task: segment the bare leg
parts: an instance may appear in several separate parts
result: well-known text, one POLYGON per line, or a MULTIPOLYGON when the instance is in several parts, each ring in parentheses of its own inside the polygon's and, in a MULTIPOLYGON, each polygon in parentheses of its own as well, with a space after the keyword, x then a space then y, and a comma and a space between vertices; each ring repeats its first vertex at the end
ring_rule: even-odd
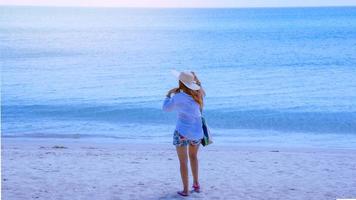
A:
POLYGON ((183 192, 188 193, 189 184, 188 171, 188 165, 187 167, 188 159, 187 150, 187 146, 177 146, 176 148, 180 164, 180 170, 183 186, 184 187, 183 192))
POLYGON ((189 158, 192 172, 193 178, 193 184, 195 185, 199 184, 198 175, 198 159, 197 155, 199 147, 199 145, 189 145, 189 158))

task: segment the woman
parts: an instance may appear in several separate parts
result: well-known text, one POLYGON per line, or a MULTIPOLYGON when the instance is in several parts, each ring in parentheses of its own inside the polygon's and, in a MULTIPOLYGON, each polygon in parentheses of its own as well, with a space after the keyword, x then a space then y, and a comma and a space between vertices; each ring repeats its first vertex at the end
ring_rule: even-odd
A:
POLYGON ((198 160, 197 155, 200 143, 203 136, 201 113, 203 106, 203 98, 205 93, 201 86, 200 82, 194 72, 174 72, 179 80, 179 87, 169 90, 164 101, 163 106, 163 111, 177 111, 178 117, 173 138, 173 146, 175 144, 180 164, 180 171, 183 184, 183 190, 176 193, 182 196, 188 196, 189 192, 188 188, 189 183, 188 172, 188 154, 189 156, 190 164, 193 177, 193 188, 195 192, 200 192, 200 187, 198 177, 198 160))

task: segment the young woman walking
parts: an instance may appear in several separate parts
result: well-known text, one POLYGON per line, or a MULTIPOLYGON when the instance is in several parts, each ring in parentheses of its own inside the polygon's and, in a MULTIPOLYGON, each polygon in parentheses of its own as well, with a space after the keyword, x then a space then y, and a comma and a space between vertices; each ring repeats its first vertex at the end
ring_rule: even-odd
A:
POLYGON ((188 162, 188 156, 189 158, 193 179, 193 190, 196 192, 200 192, 200 187, 198 173, 198 159, 197 155, 203 134, 202 125, 201 112, 203 108, 203 98, 205 93, 201 86, 201 84, 194 72, 175 72, 174 73, 177 77, 179 81, 179 87, 169 90, 163 103, 163 110, 168 112, 173 111, 177 111, 177 122, 173 137, 173 145, 175 145, 180 165, 180 171, 183 184, 183 190, 176 193, 182 196, 188 196, 189 194, 188 162))

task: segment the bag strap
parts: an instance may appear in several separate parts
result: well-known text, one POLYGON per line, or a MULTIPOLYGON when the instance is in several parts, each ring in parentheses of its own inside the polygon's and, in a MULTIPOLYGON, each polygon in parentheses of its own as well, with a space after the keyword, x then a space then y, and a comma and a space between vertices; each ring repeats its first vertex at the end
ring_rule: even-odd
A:
MULTIPOLYGON (((203 115, 203 108, 199 106, 201 115, 203 115)), ((203 94, 202 99, 203 101, 203 96, 205 96, 205 94, 203 94)), ((200 84, 199 85, 200 87, 200 84)))

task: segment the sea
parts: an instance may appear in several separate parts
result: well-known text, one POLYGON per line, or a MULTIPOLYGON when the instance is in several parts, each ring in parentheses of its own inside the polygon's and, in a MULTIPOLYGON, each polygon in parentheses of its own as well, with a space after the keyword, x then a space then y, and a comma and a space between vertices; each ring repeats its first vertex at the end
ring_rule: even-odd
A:
POLYGON ((198 75, 207 94, 203 113, 212 133, 214 145, 329 148, 356 149, 356 7, 270 8, 237 8, 203 9, 195 8, 183 9, 135 8, 20 7, 0 6, 1 115, 1 138, 69 138, 78 139, 83 138, 115 140, 130 143, 159 143, 171 145, 177 114, 162 112, 162 102, 168 90, 177 86, 177 81, 170 72, 173 68, 182 71, 193 71, 198 75))

